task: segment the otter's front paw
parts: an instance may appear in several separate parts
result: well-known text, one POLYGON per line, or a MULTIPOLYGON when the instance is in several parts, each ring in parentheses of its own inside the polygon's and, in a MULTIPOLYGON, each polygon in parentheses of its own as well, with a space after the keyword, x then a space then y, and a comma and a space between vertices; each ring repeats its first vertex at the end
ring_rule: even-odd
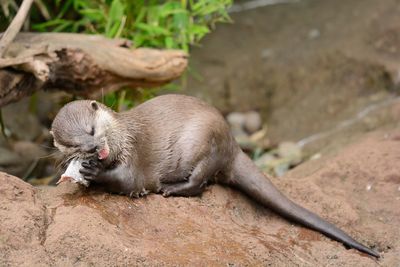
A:
POLYGON ((85 179, 90 180, 95 180, 96 177, 101 173, 103 169, 102 165, 99 161, 95 160, 89 160, 81 162, 82 168, 78 171, 82 174, 83 174, 85 179))

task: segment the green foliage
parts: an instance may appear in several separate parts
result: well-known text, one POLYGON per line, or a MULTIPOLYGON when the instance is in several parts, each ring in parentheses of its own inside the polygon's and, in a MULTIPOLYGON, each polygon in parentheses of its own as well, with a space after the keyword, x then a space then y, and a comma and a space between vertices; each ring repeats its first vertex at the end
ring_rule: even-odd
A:
MULTIPOLYGON (((189 52, 190 45, 196 45, 205 35, 211 31, 217 22, 226 22, 230 21, 227 11, 228 7, 232 4, 232 0, 138 0, 37 0, 32 7, 29 24, 33 30, 45 32, 80 32, 101 34, 111 38, 123 37, 133 41, 133 47, 146 47, 180 49, 189 52)), ((125 91, 108 94, 104 98, 104 102, 115 109, 120 110, 129 107, 154 96, 159 89, 137 90, 142 93, 125 91)), ((5 16, 9 22, 18 8, 13 0, 3 0, 0 11, 0 17, 5 16)), ((173 90, 179 87, 175 84, 163 86, 163 90, 173 90)))
POLYGON ((46 4, 54 15, 50 21, 34 23, 31 28, 38 31, 73 32, 84 32, 102 34, 112 38, 123 37, 132 40, 135 47, 179 48, 188 51, 190 45, 197 44, 212 28, 216 22, 229 22, 227 7, 232 4, 232 0, 183 0, 179 1, 173 0, 162 1, 150 0, 130 0, 68 0, 64 1, 56 0, 46 4))

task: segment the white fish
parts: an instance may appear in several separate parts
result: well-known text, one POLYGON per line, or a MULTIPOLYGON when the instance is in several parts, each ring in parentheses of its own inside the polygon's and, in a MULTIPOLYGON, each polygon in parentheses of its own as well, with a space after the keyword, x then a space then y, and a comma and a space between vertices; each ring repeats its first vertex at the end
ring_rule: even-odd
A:
POLYGON ((66 170, 61 176, 61 178, 57 181, 57 185, 65 181, 69 181, 71 182, 78 183, 87 187, 90 185, 90 181, 86 180, 83 175, 78 171, 81 167, 82 161, 78 159, 73 159, 69 164, 66 170))

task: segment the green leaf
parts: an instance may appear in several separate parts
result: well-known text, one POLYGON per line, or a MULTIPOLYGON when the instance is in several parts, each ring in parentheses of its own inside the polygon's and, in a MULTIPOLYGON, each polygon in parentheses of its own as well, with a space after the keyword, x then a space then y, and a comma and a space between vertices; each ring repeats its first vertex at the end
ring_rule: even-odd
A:
POLYGON ((143 35, 139 34, 135 34, 135 36, 133 38, 134 46, 137 48, 142 46, 142 45, 145 41, 145 39, 143 35))
POLYGON ((175 28, 179 30, 184 29, 182 28, 187 28, 187 27, 189 23, 189 14, 186 12, 182 13, 178 13, 173 16, 173 23, 175 28))
POLYGON ((80 14, 85 17, 92 21, 99 22, 103 21, 106 19, 104 14, 105 13, 98 9, 91 9, 87 8, 89 9, 84 9, 80 11, 80 14))
POLYGON ((67 0, 63 6, 62 7, 59 13, 56 18, 59 19, 63 17, 64 17, 65 14, 73 3, 73 0, 67 0))
POLYGON ((192 36, 191 40, 189 41, 192 43, 198 42, 201 39, 208 33, 210 32, 209 28, 207 26, 199 25, 190 25, 188 29, 188 31, 192 36))
POLYGON ((61 32, 66 29, 72 25, 73 25, 73 22, 71 21, 67 21, 64 23, 59 25, 52 30, 54 32, 61 32))
POLYGON ((110 93, 104 96, 104 104, 110 107, 112 107, 116 104, 118 100, 117 98, 117 94, 114 92, 115 93, 110 93))
POLYGON ((189 30, 191 33, 198 34, 206 34, 210 32, 209 28, 207 26, 201 25, 194 25, 194 24, 189 26, 189 30))
POLYGON ((155 26, 159 26, 160 14, 160 8, 157 6, 152 6, 148 8, 147 15, 147 23, 150 25, 155 26))
POLYGON ((114 35, 118 30, 119 25, 124 13, 124 6, 121 2, 120 0, 113 0, 112 4, 111 5, 107 20, 107 22, 105 30, 106 36, 111 37, 113 37, 113 33, 114 35))
POLYGON ((174 46, 174 42, 172 38, 170 37, 166 37, 165 40, 165 47, 169 49, 175 48, 174 46))
POLYGON ((114 0, 111 5, 109 14, 109 18, 112 20, 117 21, 115 20, 119 21, 123 15, 124 13, 124 6, 121 2, 120 0, 114 0))
POLYGON ((180 3, 176 2, 167 2, 160 8, 159 15, 164 18, 170 15, 178 13, 186 12, 188 11, 182 8, 180 3))
POLYGON ((135 24, 133 25, 135 26, 136 23, 139 23, 144 20, 144 18, 147 12, 147 8, 145 7, 143 7, 138 14, 135 20, 135 24))
POLYGON ((69 24, 69 22, 68 20, 60 19, 55 19, 46 22, 32 25, 32 27, 33 29, 42 31, 43 30, 48 30, 48 28, 52 27, 56 27, 60 25, 67 24, 69 24))
POLYGON ((146 32, 151 35, 170 35, 170 33, 167 29, 154 25, 150 25, 143 23, 137 23, 136 26, 137 28, 146 32))
POLYGON ((119 29, 120 25, 120 23, 114 23, 107 33, 107 37, 115 37, 115 36, 119 29))

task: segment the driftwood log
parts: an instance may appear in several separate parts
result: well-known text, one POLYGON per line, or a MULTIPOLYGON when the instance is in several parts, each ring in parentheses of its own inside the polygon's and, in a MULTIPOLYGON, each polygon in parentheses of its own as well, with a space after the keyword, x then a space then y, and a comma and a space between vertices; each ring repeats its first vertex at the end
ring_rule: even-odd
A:
POLYGON ((109 39, 102 36, 80 34, 58 33, 19 33, 8 48, 3 58, 0 58, 0 107, 29 95, 38 90, 61 90, 85 97, 95 96, 101 92, 106 93, 128 85, 130 88, 159 86, 177 78, 182 74, 187 65, 187 56, 184 52, 176 50, 161 50, 141 48, 137 49, 129 49, 130 45, 129 41, 124 39, 109 39))

